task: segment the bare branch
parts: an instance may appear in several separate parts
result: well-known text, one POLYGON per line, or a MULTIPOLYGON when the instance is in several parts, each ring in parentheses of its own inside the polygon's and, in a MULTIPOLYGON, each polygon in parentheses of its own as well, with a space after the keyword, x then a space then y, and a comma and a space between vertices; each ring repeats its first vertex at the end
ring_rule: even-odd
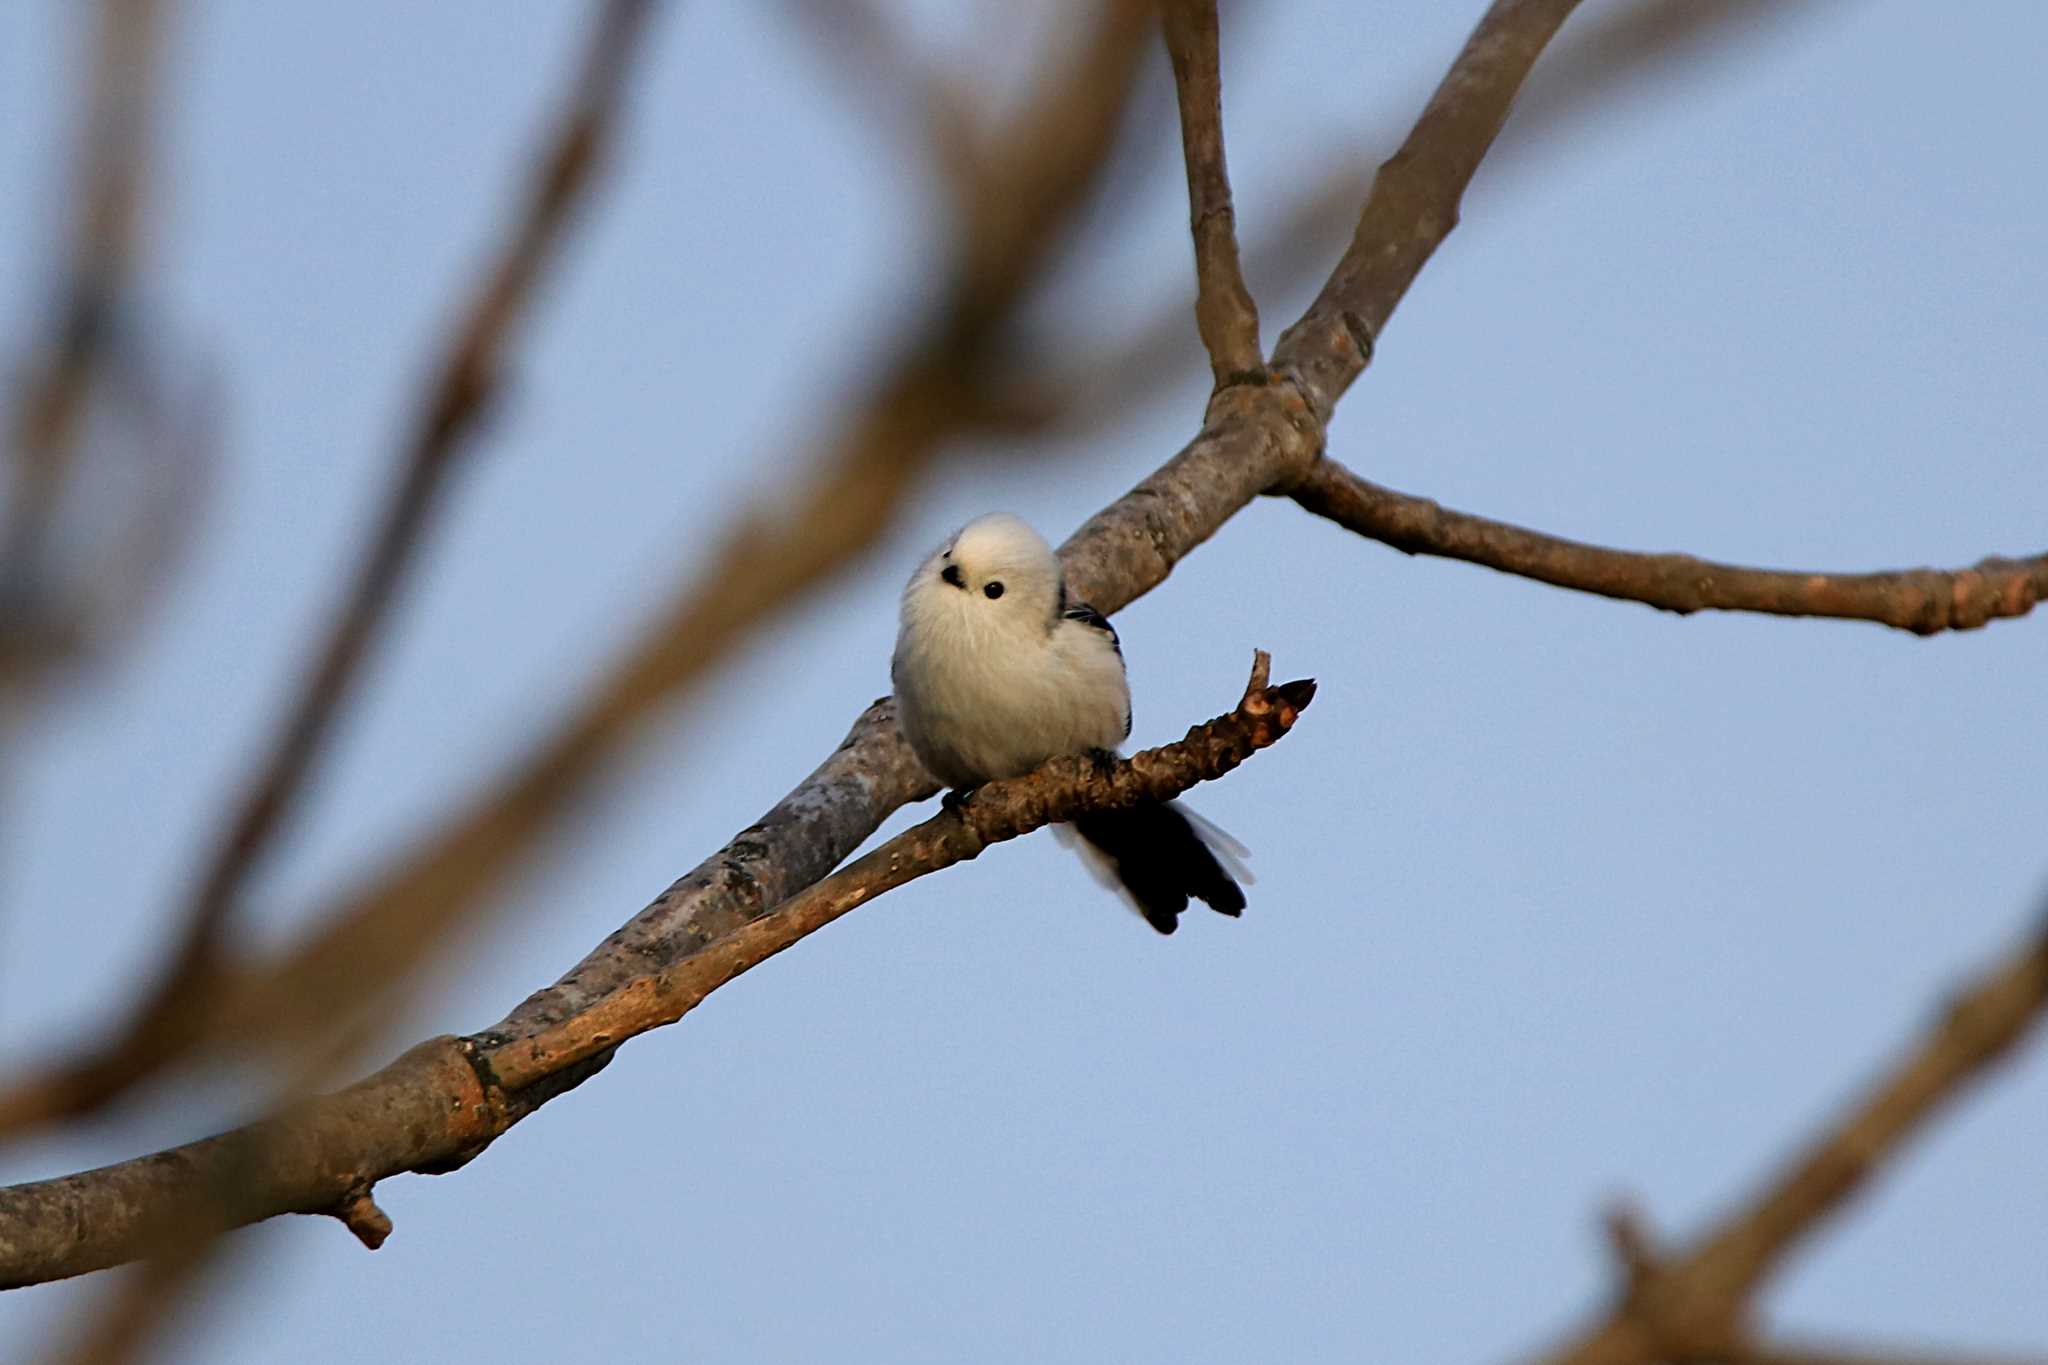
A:
POLYGON ((449 1168, 472 1158, 519 1119, 597 1070, 626 1038, 675 1021, 718 987, 833 919, 916 877, 974 857, 988 846, 1084 813, 1169 798, 1202 781, 1218 778, 1285 735, 1315 694, 1312 681, 1265 686, 1263 652, 1236 710, 1193 729, 1182 740, 1106 766, 1081 758, 1057 760, 1030 776, 987 786, 672 969, 632 979, 561 1024, 516 1043, 488 1046, 476 1039, 432 1039, 364 1083, 296 1108, 279 1119, 98 1171, 0 1191, 0 1289, 79 1274, 144 1255, 197 1222, 235 1226, 287 1212, 330 1212, 369 1243, 390 1230, 367 1197, 375 1181, 400 1172, 449 1168))
POLYGON ((190 1046, 198 1037, 221 983, 217 958, 223 926, 263 855, 300 800, 342 707, 397 598, 465 437, 499 385, 501 356, 534 297, 535 288, 603 160, 628 75, 655 7, 652 0, 610 0, 601 13, 579 76, 507 242, 488 270, 431 385, 398 483, 385 506, 377 534, 278 735, 244 791, 183 910, 184 935, 166 977, 102 1051, 0 1098, 0 1133, 96 1108, 190 1046))
POLYGON ((1577 0, 1495 0, 1399 150, 1379 168, 1349 248, 1305 315, 1280 337, 1273 359, 1289 370, 1316 411, 1325 415, 1370 362, 1375 339, 1419 270, 1456 225, 1463 193, 1505 120, 1514 99, 1535 60, 1577 4, 1577 0))
POLYGON ((1215 0, 1168 0, 1164 7, 1164 30, 1175 78, 1186 169, 1198 290, 1196 309, 1198 327, 1218 388, 1235 376, 1260 370, 1262 359, 1256 306, 1246 286, 1240 267, 1222 124, 1218 19, 1215 0))
POLYGON ((1630 1255, 1630 1288, 1609 1316, 1577 1339, 1541 1358, 1549 1365, 1645 1365, 1660 1360, 1745 1359, 1745 1314, 1750 1297, 1788 1252, 1867 1184, 1925 1123, 2016 1046, 2048 1009, 2048 922, 2033 937, 1952 1001, 1939 1022, 1833 1129, 1826 1131, 1752 1200, 1683 1253, 1663 1262, 1643 1263, 1641 1254, 1630 1255))
POLYGON ((1406 553, 1453 558, 1561 587, 1644 604, 1680 614, 1711 610, 1866 620, 1924 635, 1979 627, 1994 619, 2023 616, 2048 594, 2048 554, 2022 559, 1988 558, 1971 568, 1948 571, 1921 569, 1852 574, 1757 569, 1720 564, 1685 555, 1630 552, 1594 546, 1443 508, 1438 503, 1375 485, 1325 457, 1289 492, 1305 509, 1406 553))

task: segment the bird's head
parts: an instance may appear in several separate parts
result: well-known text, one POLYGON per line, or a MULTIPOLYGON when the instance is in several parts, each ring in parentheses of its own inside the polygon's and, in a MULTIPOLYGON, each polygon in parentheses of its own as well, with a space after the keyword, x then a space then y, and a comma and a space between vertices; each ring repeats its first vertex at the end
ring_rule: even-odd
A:
POLYGON ((1048 628, 1058 611, 1061 586, 1060 566, 1049 545, 1027 523, 1008 513, 990 513, 967 524, 919 567, 906 592, 906 606, 917 599, 949 614, 966 611, 991 628, 1010 623, 1048 628))

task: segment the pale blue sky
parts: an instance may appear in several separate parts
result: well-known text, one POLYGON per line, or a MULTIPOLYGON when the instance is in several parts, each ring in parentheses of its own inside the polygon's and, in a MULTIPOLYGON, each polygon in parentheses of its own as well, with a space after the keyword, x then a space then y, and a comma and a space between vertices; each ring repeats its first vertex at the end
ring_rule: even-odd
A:
MULTIPOLYGON (((1242 922, 1202 915, 1162 942, 1040 835, 893 894, 749 976, 449 1177, 386 1183, 397 1234, 372 1256, 332 1223, 287 1219, 237 1238, 236 1276, 164 1357, 183 1362, 447 1358, 930 1361, 1491 1361, 1539 1346, 1609 1291, 1596 1214, 1626 1191, 1666 1234, 1689 1234, 1747 1190, 2040 912, 2048 619, 1925 641, 1865 625, 1670 616, 1384 550, 1281 504, 1260 503, 1120 617, 1142 744, 1162 742, 1235 699, 1254 645, 1324 689, 1298 735, 1192 802, 1251 846, 1259 879, 1242 922)), ((1373 479, 1594 541, 1801 567, 1874 568, 2041 550, 2047 518, 2041 79, 2048 9, 1808 2, 1699 63, 1630 83, 1560 140, 1503 143, 1334 424, 1332 450, 1373 479)), ((0 1063, 81 1030, 162 951, 165 906, 272 719, 393 466, 424 351, 486 244, 575 50, 582 6, 190 0, 181 10, 152 288, 195 361, 220 375, 227 431, 201 544, 135 648, 56 707, 5 776, 0 1063)), ((943 229, 918 178, 770 5, 680 4, 661 26, 614 174, 547 296, 515 387, 464 475, 318 794, 258 900, 268 937, 491 773, 699 562, 731 499, 774 490, 927 290, 943 229)), ((378 1049, 488 1024, 764 809, 826 753, 885 680, 898 584, 928 545, 980 510, 1015 509, 1057 541, 1192 434, 1206 381, 1190 328, 1184 377, 1155 403, 1082 442, 980 453, 922 492, 875 556, 760 639, 707 685, 750 706, 681 710, 378 1049)), ((1946 1119, 1773 1286, 1768 1319, 1806 1333, 2011 1349, 2048 1342, 2047 1054, 2037 1046, 1946 1119)), ((1270 3, 1228 25, 1224 75, 1240 220, 1252 236, 1343 155, 1384 155, 1482 6, 1270 3)), ((20 342, 47 258, 80 5, 0 6, 0 323, 20 342)), ((1160 72, 1141 174, 1055 292, 1056 337, 1115 339, 1187 290, 1183 190, 1160 72)), ((0 1154, 0 1179, 52 1175, 211 1131, 224 1113, 189 1097, 0 1154)), ((107 1276, 0 1297, 0 1357, 19 1359, 110 1284, 107 1276)), ((1291 283, 1256 280, 1270 341, 1326 263, 1320 254, 1291 283)), ((924 3, 934 44, 974 26, 924 3)))

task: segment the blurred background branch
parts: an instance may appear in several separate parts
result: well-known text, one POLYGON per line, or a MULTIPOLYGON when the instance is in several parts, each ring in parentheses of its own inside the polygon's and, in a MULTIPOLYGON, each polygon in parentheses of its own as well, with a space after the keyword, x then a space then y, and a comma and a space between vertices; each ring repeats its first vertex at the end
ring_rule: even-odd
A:
POLYGON ((145 350, 134 285, 144 240, 164 14, 157 0, 104 0, 95 7, 93 40, 84 80, 69 237, 57 270, 48 333, 29 355, 11 403, 5 502, 0 504, 0 740, 25 699, 56 670, 109 647, 118 627, 136 620, 189 523, 191 509, 176 491, 189 491, 193 433, 201 426, 189 408, 166 398, 163 373, 145 350), (67 517, 68 503, 107 501, 106 484, 81 489, 73 477, 81 445, 94 425, 116 448, 108 453, 156 472, 132 505, 87 509, 67 517), (96 519, 103 522, 85 566, 65 552, 65 522, 96 519))
POLYGON ((1719 1222, 1690 1249, 1665 1257, 1625 1215, 1615 1226, 1628 1283, 1613 1313, 1578 1339, 1543 1356, 1545 1365, 1649 1365, 1656 1361, 1747 1360, 1750 1298, 1787 1256, 1896 1158, 1904 1144, 2021 1043, 2048 1009, 2048 908, 2034 934, 1947 1003, 1937 1022, 1834 1127, 1823 1132, 1746 1204, 1719 1222))
POLYGON ((606 155, 626 82, 656 7, 652 0, 609 0, 600 11, 580 73, 539 158, 527 197, 512 215, 506 240, 483 274, 443 358, 430 374, 417 424, 371 542, 278 732, 247 781, 179 914, 184 931, 158 984, 137 1003, 113 1040, 51 1075, 31 1078, 0 1096, 0 1135, 97 1109, 195 1045, 223 989, 223 934, 242 893, 272 844, 301 802, 344 707, 397 602, 468 438, 500 385, 504 352, 527 314, 538 285, 606 155))

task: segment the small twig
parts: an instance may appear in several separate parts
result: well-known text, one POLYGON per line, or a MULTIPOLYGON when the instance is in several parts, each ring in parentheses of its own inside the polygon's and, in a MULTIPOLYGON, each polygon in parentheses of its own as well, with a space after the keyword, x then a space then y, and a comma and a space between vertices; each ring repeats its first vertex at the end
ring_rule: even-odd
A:
POLYGON ((1631 1203, 1623 1201, 1610 1206, 1605 1215, 1604 1223, 1609 1243, 1632 1291, 1649 1282, 1658 1270, 1660 1258, 1654 1238, 1640 1210, 1631 1203))
POLYGON ((1954 1001, 1938 1024, 1834 1127, 1826 1131, 1750 1202, 1685 1251, 1645 1264, 1609 1315, 1574 1341, 1542 1357, 1546 1365, 1646 1365, 1655 1360, 1728 1359, 1747 1338, 1742 1321, 1753 1292, 1790 1250, 1864 1187, 1925 1123, 2017 1045, 2048 1009, 2048 923, 1954 1001))
POLYGON ((49 530, 64 496, 80 426, 95 380, 119 364, 117 343, 126 324, 129 287, 140 245, 142 210, 149 181, 161 42, 159 0, 101 0, 87 78, 73 221, 60 276, 53 332, 27 376, 7 439, 15 469, 6 505, 0 509, 0 691, 25 686, 54 662, 83 647, 78 623, 55 618, 62 612, 44 599, 49 530))
POLYGON ((1630 552, 1576 542, 1441 507, 1438 503, 1375 485, 1326 456, 1289 492, 1303 508, 1403 552, 1457 559, 1560 587, 1640 603, 1681 614, 1712 610, 1865 620, 1921 634, 1980 627, 1993 619, 2023 616, 2048 595, 2048 555, 2019 559, 1989 558, 1968 569, 1918 569, 1849 574, 1759 569, 1720 564, 1685 555, 1630 552))
POLYGON ((1165 38, 1174 72, 1186 169, 1197 282, 1196 322, 1218 386, 1263 368, 1257 313, 1240 266, 1222 123, 1218 19, 1215 0, 1167 0, 1163 15, 1165 38))
POLYGON ((367 1186, 343 1199, 333 1213, 366 1248, 373 1251, 380 1248, 394 1230, 392 1220, 375 1202, 367 1186))
POLYGON ((824 52, 828 69, 839 78, 847 93, 865 105, 877 105, 913 127, 954 205, 963 205, 979 187, 983 159, 979 152, 979 116, 963 83, 935 65, 918 60, 910 42, 874 0, 784 0, 798 28, 824 52))

